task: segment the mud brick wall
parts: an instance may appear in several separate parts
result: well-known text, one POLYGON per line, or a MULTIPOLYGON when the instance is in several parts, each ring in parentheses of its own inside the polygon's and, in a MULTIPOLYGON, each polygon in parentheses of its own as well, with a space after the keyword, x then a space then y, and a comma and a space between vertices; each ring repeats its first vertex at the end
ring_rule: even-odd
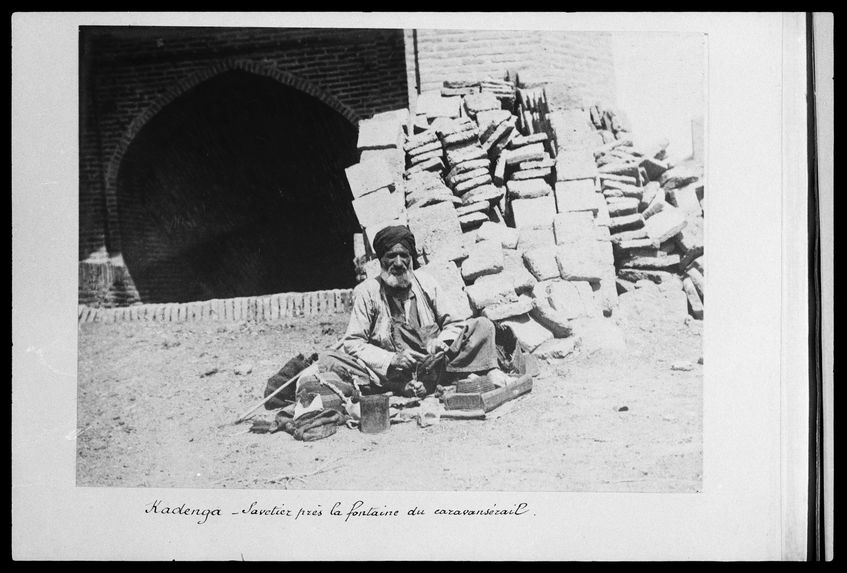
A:
POLYGON ((595 104, 611 106, 615 104, 615 80, 611 38, 609 34, 593 32, 476 30, 417 30, 415 43, 407 41, 407 69, 412 71, 417 60, 420 79, 419 92, 441 89, 443 80, 482 79, 488 76, 502 79, 506 71, 517 72, 522 82, 530 84, 545 84, 551 108, 567 108, 595 104))
MULTIPOLYGON (((108 258, 121 254, 122 246, 116 182, 124 155, 141 129, 172 101, 194 87, 225 72, 239 70, 277 81, 318 99, 344 117, 354 129, 360 117, 408 106, 403 30, 166 28, 138 28, 84 27, 80 33, 80 132, 79 259, 93 264, 108 265, 108 258)), ((105 303, 102 286, 81 292, 81 301, 95 296, 105 303)), ((89 279, 95 274, 88 269, 79 271, 89 279)), ((100 270, 105 279, 116 274, 108 270, 100 270)))

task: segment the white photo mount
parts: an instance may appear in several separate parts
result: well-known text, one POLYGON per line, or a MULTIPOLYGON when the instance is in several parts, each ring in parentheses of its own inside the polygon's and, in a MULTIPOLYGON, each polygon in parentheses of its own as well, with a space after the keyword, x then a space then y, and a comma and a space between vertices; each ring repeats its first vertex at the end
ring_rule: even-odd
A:
POLYGON ((76 560, 305 560, 328 559, 375 560, 805 560, 808 501, 808 326, 805 15, 801 14, 494 14, 469 18, 435 14, 127 13, 123 14, 19 13, 12 16, 13 48, 13 281, 12 555, 15 559, 76 560), (707 178, 710 189, 707 228, 710 304, 704 339, 704 492, 695 494, 631 494, 526 492, 385 492, 81 488, 75 486, 76 378, 76 260, 78 159, 77 36, 80 24, 391 27, 416 28, 458 25, 464 27, 649 31, 682 30, 708 34, 707 178), (157 499, 236 512, 254 502, 328 509, 337 501, 347 508, 363 498, 376 507, 511 507, 526 502, 533 512, 523 520, 476 521, 442 518, 326 524, 317 543, 314 528, 232 517, 200 526, 192 520, 154 519, 145 510, 157 499), (411 539, 438 539, 440 543, 382 543, 398 533, 411 539))

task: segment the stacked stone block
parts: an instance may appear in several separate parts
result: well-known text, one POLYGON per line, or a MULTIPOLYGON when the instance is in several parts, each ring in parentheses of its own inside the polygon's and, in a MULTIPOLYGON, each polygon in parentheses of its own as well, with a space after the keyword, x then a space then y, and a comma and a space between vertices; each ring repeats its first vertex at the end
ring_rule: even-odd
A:
POLYGON ((594 106, 589 109, 590 122, 602 141, 593 151, 601 193, 608 216, 608 225, 614 250, 616 274, 616 289, 621 293, 635 289, 639 280, 647 280, 683 289, 688 300, 690 314, 697 319, 703 318, 704 279, 702 271, 704 216, 703 208, 704 192, 702 165, 690 160, 674 166, 666 158, 667 140, 636 143, 623 114, 594 106))
POLYGON ((445 82, 441 90, 420 94, 404 126, 401 142, 391 145, 397 132, 385 125, 369 128, 368 142, 382 149, 401 149, 404 155, 403 176, 386 166, 353 169, 348 175, 355 202, 368 197, 382 209, 380 216, 361 215, 366 234, 392 216, 392 221, 407 221, 417 240, 420 272, 430 272, 445 288, 458 316, 485 316, 511 331, 521 349, 545 358, 561 358, 579 347, 580 337, 615 340, 609 347, 623 348, 623 338, 613 320, 619 293, 632 288, 639 277, 658 282, 685 272, 680 284, 691 302, 692 314, 702 317, 702 227, 690 222, 701 215, 702 184, 690 171, 669 169, 661 144, 649 151, 635 149, 625 121, 613 113, 598 108, 561 110, 545 115, 551 130, 530 133, 529 123, 515 116, 514 84, 489 79, 445 82), (400 216, 389 200, 400 189, 404 198, 400 216))

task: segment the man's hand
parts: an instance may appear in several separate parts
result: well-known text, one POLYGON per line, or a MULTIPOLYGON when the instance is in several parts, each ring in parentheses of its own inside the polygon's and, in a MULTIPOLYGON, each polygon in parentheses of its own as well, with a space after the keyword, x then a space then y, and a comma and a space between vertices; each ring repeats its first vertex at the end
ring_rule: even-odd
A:
POLYGON ((446 343, 436 338, 431 340, 427 344, 427 351, 429 355, 433 355, 441 351, 446 351, 449 347, 446 343))
POLYGON ((389 367, 398 371, 410 371, 416 367, 425 357, 425 355, 410 349, 405 349, 394 354, 389 367))
POLYGON ((426 396, 426 390, 424 386, 420 381, 412 380, 405 385, 401 392, 404 397, 408 397, 412 398, 416 397, 420 398, 426 396))

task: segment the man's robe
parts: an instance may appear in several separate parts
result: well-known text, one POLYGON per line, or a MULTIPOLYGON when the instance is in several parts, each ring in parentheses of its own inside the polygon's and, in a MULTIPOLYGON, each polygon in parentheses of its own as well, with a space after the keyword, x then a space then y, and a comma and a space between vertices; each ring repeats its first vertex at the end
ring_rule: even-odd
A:
POLYGON ((401 316, 424 332, 432 332, 435 337, 450 347, 449 355, 451 359, 445 368, 449 372, 459 373, 482 372, 497 367, 497 355, 494 340, 494 324, 484 317, 461 320, 451 313, 450 302, 439 289, 437 282, 424 272, 413 276, 409 297, 404 301, 389 301, 388 296, 379 278, 366 279, 354 289, 352 314, 342 344, 344 352, 365 364, 380 379, 371 381, 380 386, 385 385, 388 380, 388 369, 394 354, 404 348, 399 342, 393 324, 397 322, 397 311, 402 307, 401 316), (392 317, 392 306, 396 316, 392 317))

